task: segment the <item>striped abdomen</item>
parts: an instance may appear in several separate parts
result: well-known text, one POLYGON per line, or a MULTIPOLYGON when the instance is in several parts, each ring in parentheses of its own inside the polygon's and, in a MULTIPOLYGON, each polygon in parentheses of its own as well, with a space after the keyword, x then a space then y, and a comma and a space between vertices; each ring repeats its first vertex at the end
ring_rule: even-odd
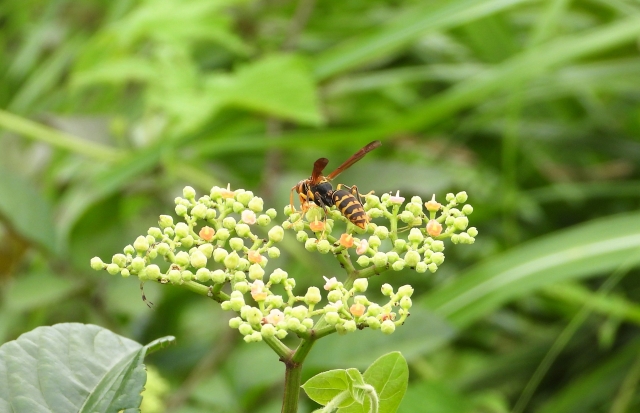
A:
POLYGON ((363 229, 364 229, 368 222, 368 218, 359 200, 350 192, 345 190, 340 189, 332 192, 332 199, 335 205, 347 219, 348 219, 355 225, 363 229))

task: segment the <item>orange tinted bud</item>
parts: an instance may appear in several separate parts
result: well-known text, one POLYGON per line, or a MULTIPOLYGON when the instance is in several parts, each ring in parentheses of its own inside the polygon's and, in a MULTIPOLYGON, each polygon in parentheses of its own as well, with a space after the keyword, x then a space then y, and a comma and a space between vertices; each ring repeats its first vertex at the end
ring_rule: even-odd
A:
POLYGON ((317 218, 314 222, 310 223, 310 229, 315 232, 318 232, 324 230, 325 226, 324 222, 322 221, 318 221, 317 218))
POLYGON ((253 250, 249 250, 248 253, 248 258, 249 262, 254 263, 259 263, 263 260, 263 256, 257 251, 253 250))
POLYGON ((356 317, 361 317, 365 312, 366 308, 363 304, 359 303, 354 303, 350 308, 350 313, 356 317))
POLYGON ((259 302, 260 301, 264 301, 268 295, 268 291, 265 291, 264 284, 261 280, 256 280, 251 286, 251 295, 254 300, 259 302))
POLYGON ((425 203, 425 205, 426 209, 430 212, 437 212, 442 206, 441 204, 436 201, 435 200, 435 194, 434 194, 431 200, 425 203))
POLYGON ((427 224, 426 229, 427 233, 432 237, 436 237, 440 235, 442 231, 442 226, 440 223, 433 219, 431 219, 427 224))
POLYGON ((235 196, 235 192, 230 190, 230 184, 229 184, 226 189, 222 189, 220 193, 223 199, 224 198, 232 198, 235 196))
POLYGON ((382 314, 380 317, 381 321, 391 320, 391 321, 395 320, 396 316, 396 314, 394 313, 385 313, 387 314, 382 314))
POLYGON ((354 240, 352 235, 351 234, 343 233, 340 238, 340 244, 346 248, 351 248, 354 244, 354 240))
POLYGON ((215 234, 215 230, 211 227, 205 226, 199 231, 199 237, 206 241, 211 241, 213 238, 215 234))

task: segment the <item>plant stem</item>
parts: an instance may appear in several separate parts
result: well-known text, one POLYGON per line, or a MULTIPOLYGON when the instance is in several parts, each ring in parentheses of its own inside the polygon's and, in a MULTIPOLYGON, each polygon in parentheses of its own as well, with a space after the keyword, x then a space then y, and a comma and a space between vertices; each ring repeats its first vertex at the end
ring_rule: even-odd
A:
POLYGON ((282 408, 281 413, 297 413, 298 409, 298 404, 301 382, 301 378, 303 362, 309 353, 316 339, 315 337, 307 340, 302 340, 295 352, 288 358, 281 357, 281 361, 283 361, 286 367, 285 379, 285 383, 282 408))

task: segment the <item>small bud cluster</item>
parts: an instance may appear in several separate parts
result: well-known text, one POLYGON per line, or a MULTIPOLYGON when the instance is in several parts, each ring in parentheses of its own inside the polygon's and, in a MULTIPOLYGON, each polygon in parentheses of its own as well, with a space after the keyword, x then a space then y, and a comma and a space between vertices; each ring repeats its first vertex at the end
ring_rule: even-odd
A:
POLYGON ((405 199, 397 191, 396 195, 384 194, 380 197, 371 194, 363 196, 366 201, 363 206, 370 220, 381 218, 389 221, 388 227, 370 221, 364 230, 354 225, 335 208, 329 211, 329 215, 325 220, 323 208, 311 207, 303 217, 300 213, 294 212, 290 206, 285 207, 285 213, 290 218, 283 224, 284 228, 296 231, 296 239, 305 245, 306 250, 336 254, 353 247, 357 256, 357 263, 362 267, 390 268, 397 271, 407 268, 415 269, 418 273, 435 272, 444 261, 444 239, 449 238, 456 244, 472 244, 479 231, 474 227, 469 227, 469 216, 473 211, 473 207, 467 203, 467 192, 451 193, 446 195, 447 204, 443 206, 433 198, 424 203, 419 196, 412 197, 409 203, 404 204, 405 199), (347 231, 336 238, 331 235, 336 220, 341 220, 347 223, 347 231))

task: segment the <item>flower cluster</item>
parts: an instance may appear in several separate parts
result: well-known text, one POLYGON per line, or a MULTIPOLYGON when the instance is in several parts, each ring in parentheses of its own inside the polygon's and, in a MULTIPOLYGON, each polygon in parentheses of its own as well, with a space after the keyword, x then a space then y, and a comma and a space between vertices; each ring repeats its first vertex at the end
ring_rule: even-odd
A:
POLYGON ((415 197, 401 210, 404 199, 398 195, 367 196, 364 208, 370 218, 386 218, 391 223, 389 227, 370 222, 364 230, 352 224, 336 210, 330 211, 331 217, 324 220, 322 208, 310 208, 305 219, 287 207, 285 211, 289 217, 281 226, 271 221, 278 215, 274 209, 263 210, 263 200, 249 191, 213 187, 209 194, 197 199, 194 188, 185 187, 182 196, 175 199, 178 222, 168 215, 160 216, 158 227, 150 227, 146 236, 140 236, 107 264, 97 257, 91 260, 92 268, 127 277, 133 275, 141 280, 180 285, 219 301, 223 309, 236 312, 238 316, 231 319, 228 325, 239 330, 247 342, 282 339, 291 332, 302 338, 319 337, 333 332, 344 333, 367 327, 389 334, 404 322, 409 313, 413 288, 407 284, 396 291, 387 283, 381 287, 386 302, 381 304, 370 301, 365 294, 368 287, 368 278, 387 268, 398 270, 409 266, 419 272, 434 271, 444 260, 442 239, 450 237, 454 242, 472 243, 477 232, 474 228, 467 228, 471 205, 455 208, 466 201, 466 193, 447 195, 448 204, 444 207, 433 199, 425 203, 426 214, 420 197, 415 197), (295 295, 296 281, 280 268, 266 268, 268 261, 280 257, 280 250, 275 245, 283 240, 286 227, 297 231, 296 239, 305 244, 307 250, 335 254, 348 271, 345 283, 325 277, 324 296, 318 286, 309 287, 304 295, 295 295), (333 224, 337 218, 348 222, 347 230, 337 239, 331 235, 333 224), (355 248, 358 264, 368 270, 355 271, 347 252, 355 248), (397 236, 404 231, 408 232, 407 240, 397 236), (389 243, 388 252, 383 252, 383 243, 389 243), (398 230, 398 222, 406 224, 398 230))
POLYGON ((369 222, 364 230, 354 225, 336 209, 329 210, 328 216, 324 217, 323 209, 315 207, 309 208, 305 215, 293 211, 290 206, 285 207, 285 213, 290 218, 283 224, 284 228, 296 231, 296 239, 304 244, 306 250, 337 254, 353 248, 358 256, 357 262, 360 267, 390 268, 397 271, 407 268, 415 269, 418 273, 435 272, 444 261, 444 239, 450 238, 453 243, 470 244, 474 242, 478 232, 475 227, 468 227, 469 221, 468 217, 473 211, 473 207, 466 203, 468 197, 464 191, 457 194, 450 193, 446 195, 447 204, 443 206, 433 198, 424 203, 419 196, 412 197, 409 203, 404 204, 405 199, 399 195, 384 194, 380 197, 369 194, 363 196, 366 201, 363 206, 370 220, 374 221, 379 218, 389 221, 389 227, 369 222), (332 236, 336 219, 346 222, 346 231, 342 233, 339 238, 332 236), (407 233, 407 237, 401 237, 402 233, 407 233))

